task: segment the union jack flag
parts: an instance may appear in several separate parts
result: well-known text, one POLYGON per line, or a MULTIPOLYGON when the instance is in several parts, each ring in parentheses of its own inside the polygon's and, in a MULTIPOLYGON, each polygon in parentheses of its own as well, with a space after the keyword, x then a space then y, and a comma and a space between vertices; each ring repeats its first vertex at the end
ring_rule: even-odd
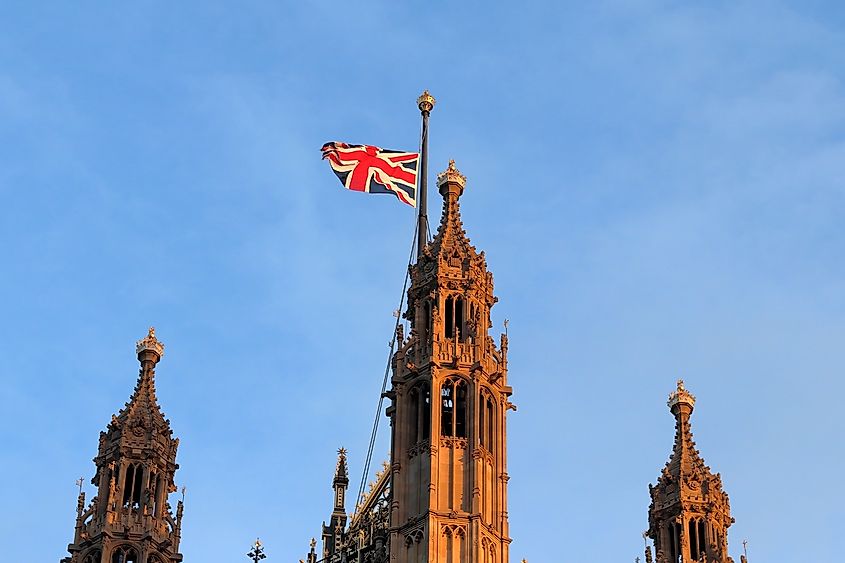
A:
POLYGON ((333 170, 346 189, 371 193, 389 193, 395 195, 401 202, 416 207, 416 187, 419 153, 403 152, 366 145, 353 145, 340 142, 329 142, 322 146, 323 159, 328 160, 333 170))

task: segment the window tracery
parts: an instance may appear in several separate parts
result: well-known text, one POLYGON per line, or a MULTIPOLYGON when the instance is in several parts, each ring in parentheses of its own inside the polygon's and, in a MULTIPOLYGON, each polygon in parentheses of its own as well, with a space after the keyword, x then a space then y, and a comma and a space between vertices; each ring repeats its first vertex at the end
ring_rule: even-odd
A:
POLYGON ((466 382, 460 378, 450 378, 445 381, 441 388, 441 435, 446 436, 466 438, 467 388, 466 382))
POLYGON ((121 546, 116 548, 112 555, 111 562, 114 563, 139 563, 137 552, 130 546, 121 546))

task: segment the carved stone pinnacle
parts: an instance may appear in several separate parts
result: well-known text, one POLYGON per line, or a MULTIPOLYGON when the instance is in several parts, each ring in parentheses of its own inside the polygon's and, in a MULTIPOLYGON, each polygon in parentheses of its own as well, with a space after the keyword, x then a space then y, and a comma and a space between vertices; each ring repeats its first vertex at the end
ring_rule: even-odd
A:
POLYGON ((140 354, 144 351, 150 350, 156 353, 160 357, 162 357, 164 353, 164 345, 156 338, 154 327, 150 327, 147 336, 136 343, 136 354, 140 354))
POLYGON ((455 183, 459 185, 463 188, 466 182, 466 177, 456 168, 454 159, 451 159, 446 170, 438 174, 437 179, 438 187, 450 183, 455 183))
POLYGON ((679 404, 686 404, 692 407, 694 407, 696 399, 690 392, 686 390, 683 379, 679 379, 677 382, 677 389, 672 393, 669 396, 667 404, 671 409, 679 404))

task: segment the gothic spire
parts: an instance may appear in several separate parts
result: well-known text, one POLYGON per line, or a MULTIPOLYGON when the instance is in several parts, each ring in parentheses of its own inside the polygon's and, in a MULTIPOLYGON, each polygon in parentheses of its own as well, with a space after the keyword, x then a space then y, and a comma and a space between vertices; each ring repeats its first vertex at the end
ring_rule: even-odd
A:
POLYGON ((337 450, 338 457, 333 484, 336 488, 338 485, 347 486, 349 482, 347 466, 347 451, 344 447, 337 450))
POLYGON ((158 403, 155 386, 155 367, 164 355, 164 345, 156 337, 154 327, 150 327, 147 335, 136 343, 136 352, 141 366, 137 382, 131 397, 112 422, 121 426, 150 429, 155 428, 159 431, 170 432, 169 424, 158 403))
POLYGON ((327 525, 324 520, 322 528, 323 552, 322 560, 330 560, 339 550, 343 541, 346 531, 347 517, 345 507, 345 494, 349 484, 347 464, 347 451, 344 447, 337 450, 338 457, 332 484, 334 494, 333 509, 327 525))
MULTIPOLYGON (((463 227, 459 200, 465 189, 466 178, 451 160, 446 170, 436 177, 444 208, 437 233, 410 269, 411 282, 405 316, 411 323, 410 337, 401 340, 393 359, 392 388, 385 394, 393 402, 386 412, 391 418, 391 463, 383 479, 389 479, 392 500, 379 506, 368 499, 365 506, 376 506, 380 514, 389 514, 390 562, 453 561, 460 563, 507 561, 509 538, 507 514, 506 416, 513 406, 509 399, 513 389, 507 384, 506 338, 499 350, 490 334, 492 308, 496 302, 492 273, 487 270, 485 254, 474 249, 463 227)), ((366 511, 360 509, 351 520, 349 535, 353 534, 366 511)))
POLYGON ((174 479, 177 468, 176 457, 179 440, 173 438, 169 423, 162 413, 155 394, 155 367, 163 355, 164 345, 156 338, 154 329, 150 328, 148 334, 136 344, 136 353, 141 366, 137 382, 130 399, 100 434, 98 454, 94 459, 97 469, 92 482, 99 490, 90 505, 78 514, 74 542, 67 547, 72 556, 63 560, 70 563, 97 563, 101 561, 134 561, 144 553, 150 561, 177 563, 183 559, 179 549, 183 502, 178 500, 175 515, 169 502, 169 495, 177 490, 174 479), (121 537, 120 543, 112 538, 121 537))
POLYGON ((471 244, 462 225, 459 200, 464 191, 466 183, 466 177, 456 168, 454 159, 450 161, 446 170, 438 174, 437 181, 439 191, 443 198, 443 209, 438 230, 428 250, 433 255, 441 254, 445 251, 456 251, 461 254, 462 258, 469 254, 475 255, 475 249, 471 244))
POLYGON ((655 486, 649 486, 652 501, 649 510, 649 525, 648 536, 654 541, 658 563, 666 556, 669 561, 694 562, 705 556, 708 562, 727 563, 727 529, 732 523, 728 495, 722 491, 721 475, 711 472, 697 449, 692 436, 690 420, 695 404, 695 398, 685 387, 683 380, 679 380, 675 391, 670 394, 667 405, 675 418, 675 438, 672 453, 655 486))
POLYGON ((705 464, 694 442, 689 420, 695 405, 695 398, 685 387, 684 381, 681 379, 677 381, 677 388, 669 396, 667 404, 676 420, 676 426, 675 439, 672 453, 665 469, 673 479, 678 480, 685 476, 709 473, 710 469, 705 464))

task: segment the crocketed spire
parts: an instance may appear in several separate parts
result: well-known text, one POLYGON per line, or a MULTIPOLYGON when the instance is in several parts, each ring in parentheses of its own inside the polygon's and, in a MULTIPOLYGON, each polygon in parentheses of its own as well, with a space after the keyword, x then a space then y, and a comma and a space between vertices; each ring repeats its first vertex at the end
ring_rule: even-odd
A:
MULTIPOLYGON (((399 345, 393 357, 392 388, 385 394, 393 403, 386 411, 391 418, 391 475, 386 470, 383 481, 390 484, 392 499, 383 501, 375 514, 389 514, 390 562, 447 561, 508 561, 507 476, 505 455, 506 415, 514 407, 509 398, 512 392, 507 375, 507 340, 503 334, 498 347, 491 334, 491 310, 496 302, 492 273, 488 271, 484 253, 476 251, 467 236, 462 223, 459 200, 466 186, 466 178, 451 160, 446 170, 437 176, 437 184, 444 203, 438 232, 411 267, 407 309, 403 316, 410 321, 410 333, 406 339, 403 331, 396 332, 399 345)), ((361 530, 367 533, 366 519, 356 516, 351 520, 349 535, 361 530)), ((373 495, 366 497, 364 507, 376 507, 373 495)))
POLYGON ((710 473, 710 469, 706 466, 697 449, 693 437, 689 420, 695 404, 695 397, 685 389, 684 380, 678 380, 676 390, 670 394, 667 403, 676 420, 676 430, 673 451, 661 479, 667 474, 676 481, 685 476, 696 478, 710 473))
POLYGON ((690 419, 695 403, 695 398, 685 387, 683 380, 679 380, 675 391, 669 395, 668 405, 676 421, 675 437, 673 451, 655 486, 649 486, 652 501, 649 510, 649 526, 648 535, 654 542, 658 556, 657 563, 676 562, 689 563, 705 557, 708 563, 728 563, 727 546, 727 529, 732 523, 728 495, 722 491, 721 475, 711 472, 696 447, 691 430, 690 419))
POLYGON ((344 447, 337 450, 338 457, 334 479, 334 485, 348 485, 347 455, 347 451, 344 447))
POLYGON ((110 427, 118 427, 132 430, 139 435, 145 430, 150 430, 154 428, 159 432, 170 432, 169 424, 158 403, 155 386, 155 367, 164 354, 164 346, 156 337, 154 328, 150 327, 147 336, 136 343, 136 352, 141 365, 138 378, 132 395, 129 400, 113 420, 110 427))
MULTIPOLYGON (((136 354, 141 365, 137 383, 129 400, 100 435, 98 454, 94 460, 97 470, 92 482, 97 488, 97 495, 86 510, 79 509, 74 541, 68 548, 71 556, 62 561, 69 563, 96 563, 100 561, 136 561, 143 554, 145 560, 178 563, 183 557, 178 551, 181 536, 182 500, 177 501, 175 515, 170 504, 170 494, 176 492, 175 473, 178 468, 176 458, 179 440, 173 437, 169 422, 164 416, 157 400, 155 386, 155 367, 164 354, 164 346, 156 337, 154 329, 150 328, 147 335, 136 343, 136 354), (110 539, 120 537, 120 543, 110 539)), ((80 504, 85 500, 81 495, 80 504)))
POLYGON ((471 244, 462 225, 460 210, 459 199, 465 189, 466 177, 456 168, 454 159, 450 161, 446 170, 438 174, 437 181, 438 187, 443 199, 443 208, 440 225, 434 239, 427 249, 431 255, 454 254, 463 257, 476 256, 475 248, 471 244))

